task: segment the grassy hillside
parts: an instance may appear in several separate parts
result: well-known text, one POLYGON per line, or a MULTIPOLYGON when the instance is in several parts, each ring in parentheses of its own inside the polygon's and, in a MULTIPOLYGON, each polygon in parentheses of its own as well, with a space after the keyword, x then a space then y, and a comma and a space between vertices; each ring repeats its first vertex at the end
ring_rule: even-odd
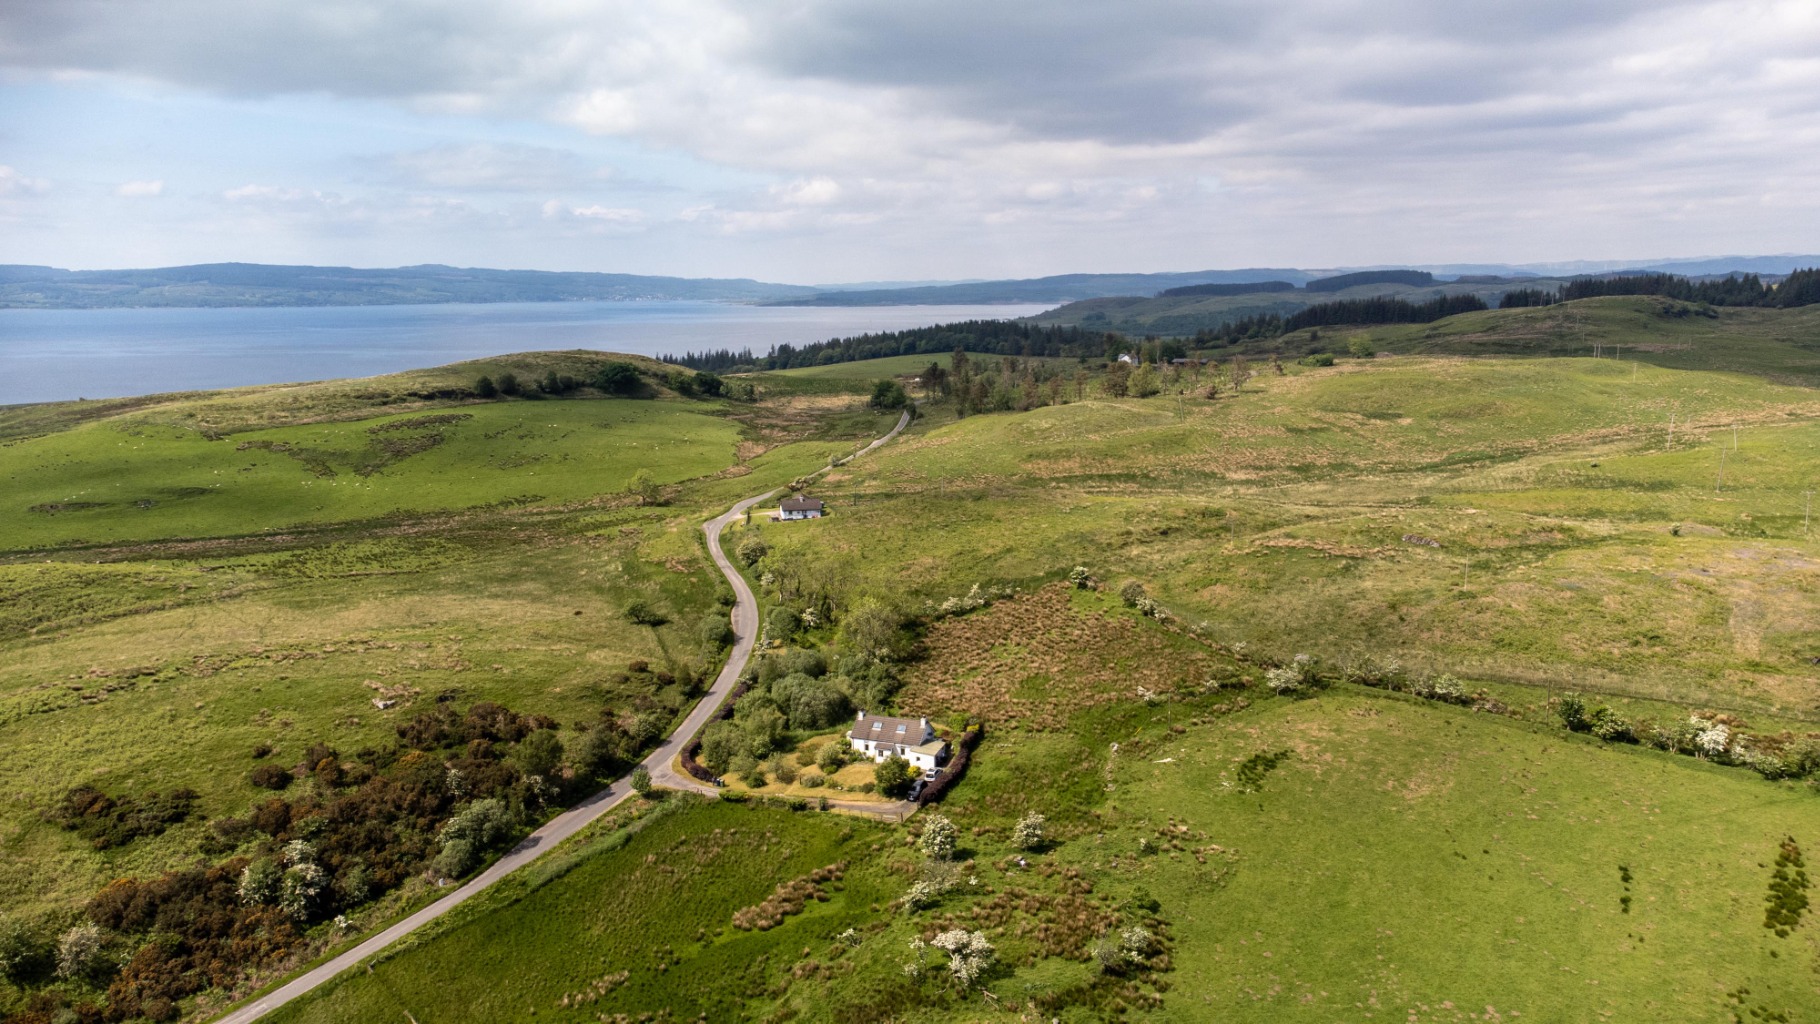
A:
MULTIPOLYGON (((686 682, 715 666, 720 652, 702 639, 702 619, 725 617, 715 601, 725 587, 701 547, 699 523, 738 497, 785 483, 876 435, 880 420, 848 397, 731 403, 685 398, 668 388, 662 365, 628 356, 647 373, 646 400, 581 397, 483 402, 436 392, 464 388, 482 373, 586 372, 600 353, 521 356, 366 380, 10 410, 0 467, 9 495, 0 524, 0 827, 0 946, 16 925, 43 942, 80 920, 82 904, 115 877, 146 877, 225 854, 218 823, 245 819, 274 794, 249 780, 261 765, 303 772, 317 743, 336 749, 348 764, 399 743, 399 728, 421 713, 491 702, 554 722, 559 741, 573 751, 590 722, 651 716, 662 729, 690 703, 686 682), (188 818, 104 850, 53 820, 65 792, 88 785, 119 801, 186 789, 196 794, 188 818), (639 470, 659 485, 657 504, 624 492, 639 470)), ((355 918, 374 922, 435 891, 422 879, 355 918)), ((287 792, 295 800, 336 795, 305 773, 287 792)), ((0 980, 0 1016, 17 1009, 21 992, 0 980)), ((239 837, 224 848, 252 856, 258 842, 239 837)), ((76 1000, 96 990, 65 986, 76 1000)))
POLYGON ((502 892, 454 924, 276 1016, 286 1022, 411 1019, 719 1019, 828 1021, 1395 1020, 1541 1019, 1727 1020, 1729 1011, 1803 1015, 1820 1004, 1810 965, 1819 950, 1807 925, 1782 936, 1764 926, 1765 902, 1786 837, 1815 835, 1820 808, 1806 791, 1683 757, 1601 745, 1498 716, 1344 687, 1293 701, 1244 682, 1239 664, 1089 592, 1002 602, 934 626, 930 662, 903 696, 920 711, 993 713, 1000 725, 942 811, 959 829, 953 870, 928 860, 889 828, 812 813, 690 802, 616 843, 584 848, 563 877, 502 892), (939 967, 908 976, 913 942, 955 927, 980 930, 997 952, 981 996, 953 986, 939 967), (1073 663, 1041 681, 954 684, 967 670, 1046 634, 1073 663), (780 884, 838 862, 843 879, 766 931, 741 930, 739 914, 780 884), (1097 941, 1136 926, 1153 937, 1145 955, 1104 970, 1089 952, 1097 941), (952 874, 954 885, 921 907, 900 901, 913 881, 952 874), (1014 825, 1032 811, 1046 815, 1046 841, 1029 850, 1013 843, 1014 825), (1041 715, 1003 717, 1020 684, 1040 690, 1041 715), (1133 678, 1127 656, 1155 673, 1133 678))
POLYGON ((1212 401, 1186 395, 1082 402, 1015 416, 978 416, 941 426, 830 478, 821 491, 837 515, 820 523, 759 526, 780 561, 833 566, 924 608, 983 586, 1056 578, 1078 563, 1112 579, 1136 576, 1177 616, 1284 657, 1303 651, 1335 661, 1397 660, 1425 669, 1818 714, 1812 634, 1818 549, 1803 528, 1803 493, 1820 473, 1814 393, 1742 376, 1665 370, 1590 359, 1516 362, 1397 358, 1256 379, 1245 393, 1212 401), (1723 444, 1727 480, 1715 490, 1723 444))

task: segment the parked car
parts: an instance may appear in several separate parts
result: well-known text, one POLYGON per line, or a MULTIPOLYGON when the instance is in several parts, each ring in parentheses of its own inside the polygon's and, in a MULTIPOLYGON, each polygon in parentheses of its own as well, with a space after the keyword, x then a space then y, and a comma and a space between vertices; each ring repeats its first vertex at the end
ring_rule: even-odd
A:
POLYGON ((911 785, 907 798, 913 802, 919 799, 928 781, 926 778, 917 780, 911 785))

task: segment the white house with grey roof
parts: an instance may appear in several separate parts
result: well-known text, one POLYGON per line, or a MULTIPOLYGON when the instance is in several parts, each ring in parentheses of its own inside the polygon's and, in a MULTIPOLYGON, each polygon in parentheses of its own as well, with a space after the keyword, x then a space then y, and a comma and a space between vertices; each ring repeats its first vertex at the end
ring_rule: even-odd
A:
POLYGON ((948 749, 946 741, 936 737, 933 727, 927 718, 912 719, 870 715, 860 710, 853 727, 846 736, 851 747, 879 763, 892 756, 902 757, 914 767, 926 772, 933 770, 946 760, 948 749))
POLYGON ((800 494, 795 494, 781 501, 778 518, 785 520, 794 520, 818 518, 822 517, 824 510, 824 503, 820 500, 800 494))

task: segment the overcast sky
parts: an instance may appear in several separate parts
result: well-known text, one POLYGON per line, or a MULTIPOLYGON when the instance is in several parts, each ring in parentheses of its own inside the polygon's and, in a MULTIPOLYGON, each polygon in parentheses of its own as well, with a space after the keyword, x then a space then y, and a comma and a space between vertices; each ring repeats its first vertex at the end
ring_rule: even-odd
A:
POLYGON ((5 0, 0 3, 0 261, 113 268, 231 260, 375 266, 422 263, 748 277, 793 282, 1027 276, 1061 272, 1627 258, 1815 251, 1820 236, 1820 3, 1815 0, 1351 0, 1044 2, 817 0, 5 0))

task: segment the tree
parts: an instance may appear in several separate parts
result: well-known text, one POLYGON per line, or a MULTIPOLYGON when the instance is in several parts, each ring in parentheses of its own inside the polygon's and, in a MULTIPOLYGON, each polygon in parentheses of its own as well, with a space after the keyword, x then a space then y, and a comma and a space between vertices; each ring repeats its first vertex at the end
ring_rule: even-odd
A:
POLYGON ((1243 356, 1235 355, 1230 362, 1229 373, 1231 385, 1235 392, 1242 391, 1244 384, 1253 376, 1247 361, 1243 356))
POLYGON ((1021 819, 1014 828, 1012 839, 1014 845, 1023 850, 1038 850, 1045 842, 1045 832, 1046 820, 1044 816, 1035 812, 1030 812, 1021 819))
POLYGON ((698 757, 703 764, 718 773, 726 773, 745 747, 745 736, 740 726, 730 720, 718 720, 711 723, 702 733, 701 746, 698 757))
POLYGON ((718 397, 723 393, 724 385, 722 378, 711 373, 697 372, 693 379, 693 385, 696 391, 703 395, 711 397, 718 397))
POLYGON ((931 814, 925 820, 922 832, 918 840, 918 847, 924 855, 936 860, 948 860, 954 856, 957 846, 957 830, 951 820, 940 814, 931 814))
POLYGON ((541 729, 531 733, 518 743, 513 753, 514 758, 522 774, 527 777, 552 778, 563 757, 563 747, 554 730, 541 729))
POLYGON ((1368 337, 1356 336, 1348 340, 1347 346, 1349 354, 1356 358, 1370 358, 1375 356, 1375 349, 1368 337))
POLYGON ((755 534, 749 534, 741 539, 735 550, 736 556, 743 565, 750 567, 754 565, 770 552, 768 546, 761 537, 755 534))
POLYGON ((609 394, 626 395, 637 393, 643 386, 641 377, 636 366, 623 362, 614 361, 603 364, 595 375, 594 384, 600 390, 609 394))
POLYGON ((801 625, 799 616, 787 606, 779 605, 766 614, 764 633, 766 638, 782 643, 786 643, 795 636, 801 625))
POLYGON ((1146 363, 1130 374, 1128 381, 1128 388, 1131 395, 1140 398, 1152 397, 1160 392, 1161 386, 1158 373, 1153 365, 1146 363))
POLYGON ((785 735, 787 722, 782 712, 771 706, 760 706, 737 719, 744 734, 746 752, 755 759, 761 759, 767 756, 780 745, 785 735))
POLYGON ((642 764, 631 772, 630 782, 631 788, 642 797, 649 797, 654 788, 649 771, 642 764))
POLYGON ((651 473, 646 468, 640 468, 633 473, 626 486, 625 493, 637 498, 640 506, 656 504, 660 496, 660 490, 651 473))
POLYGON ((895 797, 902 796, 908 789, 912 781, 912 771, 909 762, 904 758, 894 755, 877 764, 874 774, 874 778, 878 791, 883 795, 895 797))
POLYGON ((664 625, 668 620, 664 614, 643 600, 635 600, 628 604, 624 613, 628 621, 636 625, 654 627, 664 625))
POLYGON ((1110 364, 1102 379, 1102 388, 1109 397, 1126 397, 1129 393, 1129 387, 1131 372, 1129 365, 1122 362, 1115 362, 1110 364))
POLYGON ((482 398, 490 399, 496 397, 498 393, 498 389, 491 377, 483 375, 476 380, 474 387, 475 394, 482 398))
POLYGON ((857 652, 882 661, 895 660, 905 654, 908 646, 903 627, 903 617, 895 608, 878 598, 867 596, 857 600, 841 620, 841 635, 846 644, 857 652))
POLYGON ((500 375, 496 383, 497 390, 501 395, 514 396, 521 394, 521 385, 516 375, 509 371, 500 375))
POLYGON ((870 403, 873 408, 890 410, 903 409, 909 402, 908 396, 901 384, 896 380, 887 378, 876 381, 870 403))

